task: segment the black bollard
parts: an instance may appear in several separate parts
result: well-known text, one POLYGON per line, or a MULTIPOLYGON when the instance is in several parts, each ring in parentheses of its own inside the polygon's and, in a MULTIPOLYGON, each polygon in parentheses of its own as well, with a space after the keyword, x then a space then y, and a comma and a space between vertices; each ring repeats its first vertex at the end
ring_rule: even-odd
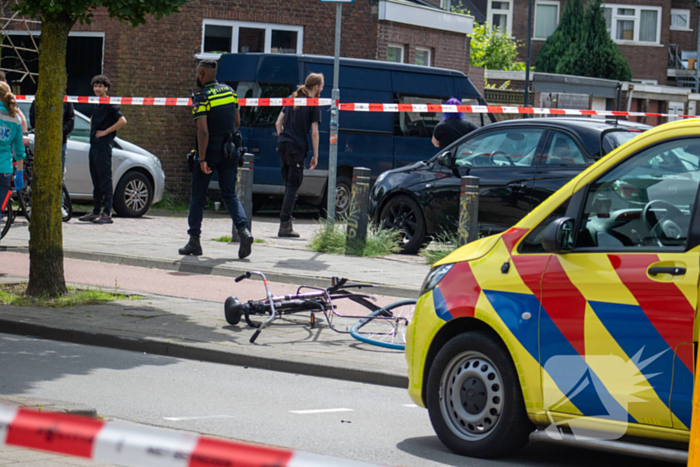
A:
MULTIPOLYGON (((248 222, 249 228, 252 231, 253 201, 253 186, 254 164, 254 155, 245 153, 243 165, 238 168, 236 190, 237 196, 243 207, 248 222)), ((232 242, 239 242, 238 234, 235 226, 232 227, 232 242)))
POLYGON ((355 241, 364 242, 367 236, 369 191, 370 183, 370 169, 358 167, 353 169, 352 192, 351 202, 348 214, 347 223, 347 241, 355 241))
POLYGON ((458 241, 460 246, 464 245, 479 238, 478 237, 479 181, 479 177, 469 176, 462 176, 461 181, 459 212, 458 241))

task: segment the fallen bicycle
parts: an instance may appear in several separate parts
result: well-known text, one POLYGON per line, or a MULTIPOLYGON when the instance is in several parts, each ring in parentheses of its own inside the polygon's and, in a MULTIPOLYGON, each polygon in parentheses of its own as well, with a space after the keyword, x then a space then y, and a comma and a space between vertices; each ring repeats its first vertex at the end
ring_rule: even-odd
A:
POLYGON ((330 329, 336 332, 349 334, 359 341, 389 349, 404 350, 406 339, 406 328, 413 314, 416 300, 404 300, 382 307, 375 303, 375 297, 349 289, 359 290, 372 287, 372 285, 348 283, 347 279, 334 277, 330 288, 300 286, 294 295, 272 296, 268 282, 264 274, 258 271, 250 271, 234 279, 238 282, 256 275, 260 276, 263 280, 267 298, 262 300, 253 300, 243 303, 236 297, 228 297, 224 305, 226 321, 232 325, 237 325, 243 316, 248 325, 256 329, 249 342, 254 343, 262 331, 275 320, 291 314, 308 313, 311 327, 316 326, 316 313, 322 313, 330 329), (333 317, 359 319, 354 315, 342 314, 338 312, 336 303, 342 300, 349 300, 368 309, 370 313, 360 319, 352 326, 343 330, 333 322, 333 317), (259 323, 252 320, 255 315, 268 316, 265 320, 259 323))

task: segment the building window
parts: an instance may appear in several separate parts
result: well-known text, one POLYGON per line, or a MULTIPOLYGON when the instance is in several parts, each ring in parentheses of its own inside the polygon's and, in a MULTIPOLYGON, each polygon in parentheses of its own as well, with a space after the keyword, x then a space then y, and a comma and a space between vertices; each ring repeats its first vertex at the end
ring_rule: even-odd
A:
POLYGON ((539 39, 546 39, 554 32, 558 24, 559 14, 559 2, 547 1, 538 1, 536 5, 534 22, 535 22, 534 34, 533 37, 539 39))
POLYGON ((303 41, 303 27, 274 24, 204 19, 203 26, 202 54, 213 57, 225 53, 286 53, 301 54, 303 41))
POLYGON ((431 50, 427 48, 420 47, 416 47, 415 58, 415 64, 423 66, 431 66, 431 50))
POLYGON ((671 30, 681 30, 690 31, 690 10, 672 9, 671 12, 671 30))
POLYGON ((645 7, 630 5, 616 5, 606 4, 604 14, 607 29, 614 40, 619 43, 658 44, 660 43, 660 31, 661 11, 661 7, 645 7))
POLYGON ((511 36, 512 34, 512 1, 501 1, 489 0, 487 14, 487 18, 492 28, 497 28, 511 36))
POLYGON ((387 61, 397 63, 404 63, 404 46, 397 44, 388 44, 387 49, 387 61))

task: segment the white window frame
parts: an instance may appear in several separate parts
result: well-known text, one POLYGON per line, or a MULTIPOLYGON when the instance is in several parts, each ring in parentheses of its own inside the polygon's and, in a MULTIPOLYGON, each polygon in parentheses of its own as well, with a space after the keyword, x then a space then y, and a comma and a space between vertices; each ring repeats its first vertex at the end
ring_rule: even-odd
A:
POLYGON ((430 67, 432 62, 432 53, 430 48, 417 46, 415 49, 417 53, 418 51, 427 52, 428 56, 427 65, 423 65, 430 67))
POLYGON ((209 58, 210 59, 219 59, 222 54, 208 53, 204 52, 205 32, 207 25, 222 26, 228 26, 232 27, 231 53, 237 53, 239 42, 239 32, 241 27, 248 28, 265 29, 264 53, 271 53, 272 30, 285 31, 292 31, 297 32, 297 39, 296 54, 303 54, 303 26, 295 26, 282 24, 253 22, 238 21, 211 19, 204 19, 202 25, 202 33, 200 53, 195 56, 199 59, 209 58))
POLYGON ((496 10, 492 9, 492 3, 496 1, 500 2, 501 0, 488 0, 487 13, 487 20, 491 28, 493 28, 493 14, 495 13, 501 15, 505 14, 507 17, 506 26, 508 36, 514 37, 512 34, 513 7, 514 0, 503 0, 509 2, 509 10, 496 10))
MULTIPOLYGON (((395 48, 400 49, 400 61, 397 63, 404 63, 405 46, 402 44, 388 43, 387 46, 387 62, 388 60, 388 52, 389 48, 395 48)), ((396 63, 394 62, 389 62, 392 63, 396 63)))
POLYGON ((623 45, 648 46, 662 46, 660 43, 662 12, 662 7, 634 5, 614 4, 609 4, 605 3, 604 8, 612 8, 610 35, 614 42, 623 45), (639 41, 641 14, 641 10, 655 10, 657 14, 656 40, 652 42, 639 41), (616 39, 617 31, 617 20, 632 20, 635 24, 633 38, 632 40, 620 40, 616 39), (630 9, 636 11, 634 16, 617 15, 618 9, 630 9))
POLYGON ((560 2, 556 1, 546 0, 537 0, 534 11, 534 18, 532 30, 533 34, 532 39, 535 40, 540 40, 544 41, 548 38, 544 38, 536 37, 535 35, 537 20, 537 5, 545 5, 556 6, 557 10, 557 15, 556 13, 557 21, 555 26, 555 30, 558 25, 560 14, 560 6, 561 8, 560 2))
POLYGON ((692 28, 690 28, 690 20, 691 16, 690 14, 690 10, 686 9, 671 9, 671 17, 674 15, 681 15, 686 16, 686 22, 688 26, 685 28, 671 25, 670 28, 671 30, 682 31, 692 31, 692 28))

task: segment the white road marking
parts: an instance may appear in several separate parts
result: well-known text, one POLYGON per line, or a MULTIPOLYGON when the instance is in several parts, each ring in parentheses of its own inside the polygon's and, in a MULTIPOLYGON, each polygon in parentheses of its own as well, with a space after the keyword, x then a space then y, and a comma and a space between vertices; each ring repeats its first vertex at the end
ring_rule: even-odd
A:
POLYGON ((415 404, 403 404, 404 407, 414 408, 418 408, 419 406, 415 404))
POLYGON ((306 410, 290 411, 290 413, 301 414, 313 414, 326 413, 345 412, 349 412, 354 411, 354 409, 342 408, 337 408, 333 409, 324 409, 310 410, 306 410))
POLYGON ((200 420, 207 419, 214 419, 229 418, 233 418, 232 416, 228 415, 214 415, 210 416, 205 416, 183 417, 164 417, 163 420, 176 421, 200 420))

